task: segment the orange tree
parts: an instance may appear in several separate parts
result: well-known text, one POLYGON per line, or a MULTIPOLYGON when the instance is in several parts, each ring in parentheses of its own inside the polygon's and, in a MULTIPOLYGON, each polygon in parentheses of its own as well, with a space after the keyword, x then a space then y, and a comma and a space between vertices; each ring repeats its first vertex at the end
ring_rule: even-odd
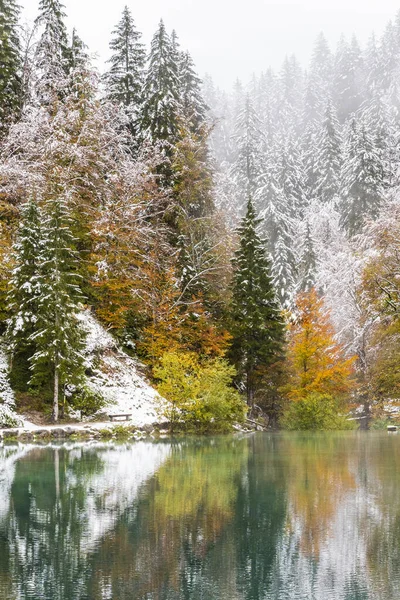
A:
POLYGON ((351 391, 353 383, 352 376, 355 357, 346 358, 343 347, 335 341, 334 331, 329 319, 329 314, 324 310, 323 301, 318 295, 315 289, 299 295, 296 304, 296 318, 291 327, 288 351, 288 384, 284 387, 291 402, 285 420, 290 422, 290 428, 307 428, 318 429, 331 428, 332 423, 338 425, 336 418, 342 402, 351 391))

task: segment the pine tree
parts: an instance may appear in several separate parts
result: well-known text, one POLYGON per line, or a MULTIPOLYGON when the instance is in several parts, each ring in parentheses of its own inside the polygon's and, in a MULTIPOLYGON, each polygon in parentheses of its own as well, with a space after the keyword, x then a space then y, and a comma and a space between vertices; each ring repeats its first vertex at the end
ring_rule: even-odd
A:
POLYGON ((17 118, 22 104, 22 67, 21 46, 18 34, 18 29, 19 7, 15 0, 0 0, 0 63, 1 67, 0 90, 0 137, 2 137, 7 133, 9 125, 17 118))
POLYGON ((239 214, 244 214, 247 200, 249 196, 253 197, 256 192, 258 185, 258 181, 261 171, 261 156, 262 142, 261 123, 258 118, 249 94, 247 94, 243 107, 238 116, 235 124, 234 139, 236 150, 236 155, 235 160, 231 168, 231 175, 238 189, 237 208, 239 214))
POLYGON ((314 150, 315 154, 315 178, 313 192, 313 196, 322 202, 328 202, 337 197, 340 187, 340 178, 342 163, 342 143, 339 124, 332 103, 328 102, 323 122, 317 134, 317 145, 314 150))
POLYGON ((357 39, 353 36, 350 45, 342 35, 338 48, 335 59, 333 89, 333 95, 338 114, 339 122, 344 123, 350 115, 356 112, 360 106, 361 100, 361 82, 362 64, 361 53, 357 39))
POLYGON ((307 220, 305 231, 300 250, 300 260, 299 269, 298 290, 301 292, 310 292, 315 285, 317 265, 317 259, 314 240, 312 238, 310 225, 307 220))
POLYGON ((13 271, 12 278, 10 282, 9 307, 11 315, 9 322, 6 336, 9 343, 10 350, 13 355, 19 354, 32 347, 30 337, 34 332, 37 319, 39 288, 38 280, 40 265, 42 244, 41 225, 42 218, 40 210, 35 199, 31 197, 22 210, 21 223, 16 244, 14 248, 16 266, 13 271))
POLYGON ((83 376, 83 351, 85 340, 85 333, 79 320, 79 303, 82 299, 77 277, 78 257, 75 248, 75 241, 71 233, 71 221, 65 198, 57 196, 46 202, 46 215, 43 225, 43 243, 40 270, 37 280, 38 286, 37 307, 35 331, 29 338, 37 348, 31 359, 32 376, 31 383, 36 385, 51 376, 54 384, 53 409, 53 420, 57 422, 59 413, 59 399, 60 389, 64 389, 67 384, 77 383, 83 376))
POLYGON ((201 88, 202 82, 195 72, 194 63, 188 51, 181 54, 179 65, 180 95, 181 98, 182 111, 186 121, 189 125, 190 129, 193 133, 198 133, 206 120, 206 115, 208 108, 203 97, 201 88))
POLYGON ((359 125, 354 118, 350 124, 342 176, 341 222, 350 236, 359 233, 366 219, 371 218, 376 218, 384 195, 384 172, 381 160, 373 140, 363 124, 359 125))
POLYGON ((81 70, 85 68, 89 61, 89 56, 86 50, 87 48, 86 44, 83 42, 77 33, 75 27, 72 32, 72 36, 70 45, 68 49, 68 53, 67 68, 69 73, 76 70, 81 70))
POLYGON ((284 329, 270 274, 270 265, 265 252, 265 247, 257 232, 257 228, 261 222, 256 216, 253 203, 250 198, 247 205, 247 212, 238 230, 240 244, 233 262, 234 273, 233 280, 233 292, 231 310, 231 333, 233 337, 232 342, 231 355, 241 380, 245 387, 248 404, 253 407, 256 391, 265 376, 272 367, 281 358, 284 338, 284 329))
POLYGON ((137 31, 130 9, 125 5, 121 19, 113 32, 113 38, 109 45, 113 55, 108 61, 110 68, 104 77, 107 89, 107 98, 127 109, 132 121, 137 119, 143 96, 144 69, 146 56, 144 46, 141 42, 141 33, 137 31))
POLYGON ((68 71, 68 60, 69 56, 68 39, 66 28, 64 21, 65 16, 63 4, 58 0, 40 0, 39 9, 39 15, 35 21, 36 25, 40 26, 43 30, 35 51, 35 63, 37 71, 36 92, 40 102, 45 105, 51 104, 54 94, 60 95, 65 85, 65 82, 68 71))
POLYGON ((142 134, 152 142, 162 142, 169 154, 173 145, 179 137, 179 133, 181 110, 179 94, 179 85, 178 66, 172 42, 166 31, 163 21, 161 21, 152 41, 148 67, 145 78, 141 125, 142 134))

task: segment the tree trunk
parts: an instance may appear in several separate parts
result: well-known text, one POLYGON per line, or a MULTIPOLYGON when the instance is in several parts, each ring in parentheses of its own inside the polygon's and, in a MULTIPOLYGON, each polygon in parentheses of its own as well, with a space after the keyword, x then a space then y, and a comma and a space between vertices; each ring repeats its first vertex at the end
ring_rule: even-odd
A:
POLYGON ((54 387, 53 408, 53 421, 56 422, 58 421, 59 409, 59 378, 58 367, 55 367, 54 378, 54 387))

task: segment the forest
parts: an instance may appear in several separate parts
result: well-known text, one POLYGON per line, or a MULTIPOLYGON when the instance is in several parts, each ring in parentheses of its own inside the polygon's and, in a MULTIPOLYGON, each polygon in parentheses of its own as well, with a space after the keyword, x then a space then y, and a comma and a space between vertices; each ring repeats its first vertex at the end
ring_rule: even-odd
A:
POLYGON ((77 30, 67 31, 65 8, 60 0, 41 0, 33 26, 21 26, 17 0, 0 1, 0 427, 15 424, 16 414, 31 404, 55 421, 76 409, 95 415, 105 404, 90 388, 85 360, 85 314, 88 310, 128 354, 137 358, 148 378, 167 401, 163 413, 173 428, 195 431, 227 431, 248 416, 267 426, 294 429, 334 429, 383 426, 396 417, 400 388, 400 12, 378 40, 374 35, 365 47, 342 37, 336 49, 331 49, 322 33, 317 40, 307 69, 288 55, 278 73, 269 68, 244 83, 237 81, 232 91, 220 90, 207 74, 201 80, 189 52, 181 47, 177 33, 161 20, 147 49, 128 5, 110 34, 109 59, 100 74, 77 30))

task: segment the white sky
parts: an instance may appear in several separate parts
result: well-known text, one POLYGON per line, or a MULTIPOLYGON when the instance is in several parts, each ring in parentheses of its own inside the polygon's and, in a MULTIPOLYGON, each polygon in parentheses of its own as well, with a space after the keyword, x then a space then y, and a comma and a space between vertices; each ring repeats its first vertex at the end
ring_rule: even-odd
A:
MULTIPOLYGON (((108 56, 108 44, 113 27, 119 21, 124 4, 128 4, 133 14, 137 27, 144 34, 143 41, 149 43, 160 18, 164 19, 168 30, 176 29, 183 48, 189 50, 196 64, 199 74, 210 73, 218 86, 228 88, 237 77, 246 82, 254 72, 259 73, 270 65, 278 69, 286 54, 295 54, 303 65, 308 62, 315 38, 321 30, 334 48, 342 32, 349 37, 355 32, 361 44, 365 43, 372 31, 380 35, 389 19, 393 19, 400 6, 395 0, 132 0, 63 0, 68 16, 68 25, 76 27, 80 36, 89 47, 91 52, 98 55, 100 68, 108 56)), ((37 13, 39 0, 19 0, 24 8, 23 20, 33 20, 37 13)))

